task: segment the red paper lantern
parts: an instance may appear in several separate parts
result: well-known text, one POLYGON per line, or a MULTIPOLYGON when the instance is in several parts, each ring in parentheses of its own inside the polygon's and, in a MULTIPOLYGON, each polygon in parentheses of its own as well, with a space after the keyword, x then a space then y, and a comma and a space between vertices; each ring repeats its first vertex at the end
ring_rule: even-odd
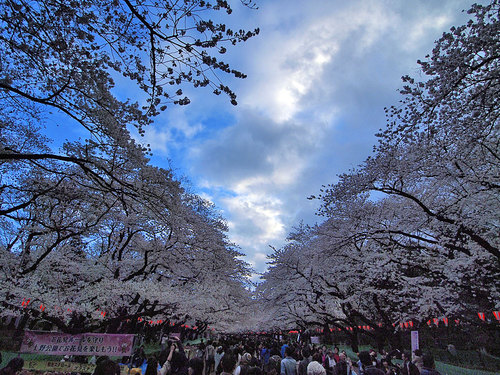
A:
POLYGON ((476 313, 478 314, 480 320, 481 319, 483 321, 485 321, 485 314, 480 312, 476 313))
POLYGON ((493 311, 493 313, 496 319, 500 321, 500 311, 493 311))

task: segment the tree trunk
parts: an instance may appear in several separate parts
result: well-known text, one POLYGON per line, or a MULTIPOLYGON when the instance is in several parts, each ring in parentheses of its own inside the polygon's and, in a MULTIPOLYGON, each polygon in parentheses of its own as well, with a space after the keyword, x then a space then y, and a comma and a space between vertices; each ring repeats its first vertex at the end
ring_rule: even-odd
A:
POLYGON ((349 334, 351 347, 354 353, 358 353, 359 351, 359 346, 358 333, 356 330, 349 334))

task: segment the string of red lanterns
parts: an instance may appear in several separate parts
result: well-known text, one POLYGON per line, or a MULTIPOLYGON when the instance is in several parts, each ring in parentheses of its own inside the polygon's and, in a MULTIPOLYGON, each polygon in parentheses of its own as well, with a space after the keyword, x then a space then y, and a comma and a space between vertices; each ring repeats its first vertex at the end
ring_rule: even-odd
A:
MULTIPOLYGON (((405 322, 400 322, 399 325, 401 329, 413 328, 413 321, 409 321, 405 322)), ((427 325, 431 326, 433 322, 437 326, 439 326, 440 318, 432 318, 427 321, 427 325)), ((151 325, 157 325, 162 324, 165 320, 160 319, 158 320, 150 320, 145 322, 151 325)), ((31 302, 31 299, 22 298, 21 306, 26 309, 31 302)), ((478 312, 477 314, 480 320, 486 322, 486 314, 483 312, 478 312)), ((361 325, 356 328, 363 330, 374 330, 373 327, 366 325, 361 325)), ((493 311, 492 313, 497 321, 500 322, 500 311, 493 311)), ((445 317, 441 318, 446 327, 449 325, 449 319, 445 317)), ((45 311, 46 307, 43 303, 38 307, 41 312, 45 311)), ((340 332, 344 329, 338 328, 330 328, 330 332, 338 331, 340 332)), ((107 312, 98 310, 96 311, 103 317, 105 317, 107 312)), ((300 332, 292 329, 288 334, 297 334, 300 332)), ((184 328, 191 329, 190 325, 182 324, 181 327, 184 328)), ((459 325, 460 321, 459 319, 454 319, 455 325, 459 325)), ((343 327, 349 331, 353 331, 354 327, 343 327)), ((140 322, 145 321, 141 316, 136 319, 140 322)), ((268 334, 265 332, 254 332, 257 334, 268 334)), ((316 329, 316 332, 320 333, 324 330, 316 329)), ((54 309, 64 311, 57 306, 54 309)), ((377 325, 382 328, 382 322, 377 325)), ((197 325, 191 328, 197 330, 197 325)), ((71 312, 72 310, 68 308, 66 311, 71 312)), ((171 322, 170 325, 174 326, 176 324, 171 322)), ((394 328, 397 323, 393 323, 394 328)), ((126 322, 130 322, 129 318, 126 322)))
MULTIPOLYGON (((139 322, 144 322, 150 325, 157 325, 162 324, 165 320, 161 319, 155 320, 146 320, 142 317, 138 317, 137 320, 139 322)), ((22 298, 21 307, 25 309, 31 304, 31 299, 22 298)), ((180 326, 183 328, 197 330, 198 328, 197 326, 191 327, 185 323, 180 326)), ((97 312, 101 317, 105 317, 107 313, 106 311, 102 311, 98 309, 97 312)), ((39 307, 39 311, 44 312, 47 306, 41 303, 39 307)), ((63 311, 59 306, 55 306, 53 309, 63 311)), ((214 331, 215 329, 208 326, 207 325, 207 329, 214 331)), ((70 313, 72 310, 67 307, 66 312, 70 313)), ((175 323, 171 322, 168 324, 175 327, 175 323)), ((130 319, 126 319, 126 322, 130 322, 130 319)))

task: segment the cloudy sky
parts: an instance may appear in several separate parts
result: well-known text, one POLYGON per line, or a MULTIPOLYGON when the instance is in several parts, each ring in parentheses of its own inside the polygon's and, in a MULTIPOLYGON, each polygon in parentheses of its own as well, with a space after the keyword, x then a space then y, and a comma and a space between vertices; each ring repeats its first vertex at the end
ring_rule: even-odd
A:
POLYGON ((374 134, 385 125, 384 108, 398 102, 402 74, 420 75, 416 61, 431 52, 435 40, 452 26, 464 23, 468 18, 461 10, 469 8, 471 2, 454 0, 350 0, 258 0, 259 10, 250 10, 235 2, 234 13, 226 19, 232 29, 260 27, 260 35, 229 51, 224 57, 249 77, 243 81, 220 76, 238 95, 238 106, 232 106, 226 98, 213 96, 209 91, 198 90, 189 93, 192 101, 189 106, 168 109, 147 132, 145 142, 151 144, 154 154, 153 163, 162 166, 170 166, 190 180, 194 191, 214 202, 228 221, 230 239, 239 245, 247 261, 259 272, 263 272, 272 246, 282 246, 289 231, 301 221, 311 224, 321 219, 314 214, 319 203, 306 198, 318 192, 322 185, 335 182, 336 175, 357 166, 369 155, 376 140, 374 134))

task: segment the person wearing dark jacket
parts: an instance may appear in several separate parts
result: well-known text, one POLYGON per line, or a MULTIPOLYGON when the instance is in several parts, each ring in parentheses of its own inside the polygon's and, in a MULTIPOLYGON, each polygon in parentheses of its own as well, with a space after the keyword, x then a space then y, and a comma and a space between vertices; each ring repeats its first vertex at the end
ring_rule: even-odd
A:
POLYGON ((361 366, 363 371, 363 375, 385 375, 383 371, 379 369, 373 364, 372 359, 369 352, 367 351, 363 351, 358 354, 359 360, 360 358, 361 366))
POLYGON ((188 360, 184 351, 182 344, 179 339, 175 339, 172 344, 169 355, 166 362, 169 362, 171 370, 171 375, 188 375, 188 360))
POLYGON ((120 369, 119 365, 108 357, 106 356, 102 356, 104 357, 99 357, 96 361, 96 367, 94 371, 93 375, 120 375, 120 369))
POLYGON ((301 353, 303 358, 299 363, 298 366, 298 375, 307 375, 307 368, 308 364, 312 361, 312 357, 309 349, 307 346, 303 348, 301 353))
POLYGON ((0 375, 14 375, 19 371, 21 370, 24 364, 24 360, 20 357, 16 357, 16 358, 11 359, 5 367, 0 370, 0 375))
POLYGON ((420 375, 420 373, 418 369, 415 364, 411 361, 411 354, 408 352, 403 352, 402 356, 403 362, 403 364, 398 366, 401 370, 401 375, 420 375))
POLYGON ((350 360, 348 362, 346 356, 343 352, 339 354, 339 359, 335 366, 333 373, 333 375, 351 375, 353 374, 352 369, 352 364, 350 360))
POLYGON ((434 358, 429 354, 424 354, 422 357, 423 366, 421 371, 420 372, 421 375, 441 375, 435 368, 434 358))

